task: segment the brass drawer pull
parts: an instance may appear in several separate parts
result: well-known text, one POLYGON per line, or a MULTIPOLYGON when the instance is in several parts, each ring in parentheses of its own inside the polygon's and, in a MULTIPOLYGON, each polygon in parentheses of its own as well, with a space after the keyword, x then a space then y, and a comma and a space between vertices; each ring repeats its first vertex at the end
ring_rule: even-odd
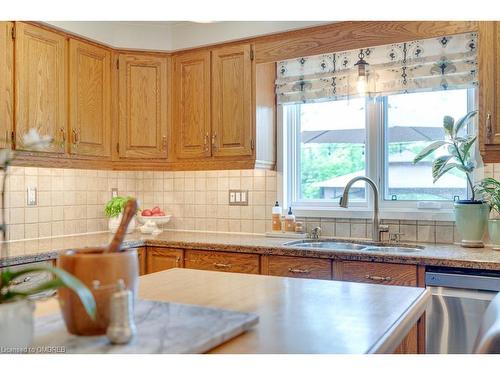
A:
POLYGON ((215 263, 213 264, 215 268, 223 269, 227 269, 231 268, 231 265, 229 264, 219 263, 215 263))
POLYGON ((378 276, 366 275, 365 278, 370 280, 377 281, 385 281, 389 282, 392 281, 392 278, 387 276, 388 277, 378 276))
POLYGON ((487 128, 486 135, 488 141, 490 141, 491 140, 492 132, 491 113, 488 113, 487 115, 486 124, 486 130, 487 128))
POLYGON ((307 269, 296 269, 291 267, 287 270, 291 273, 305 274, 309 274, 311 271, 307 269))

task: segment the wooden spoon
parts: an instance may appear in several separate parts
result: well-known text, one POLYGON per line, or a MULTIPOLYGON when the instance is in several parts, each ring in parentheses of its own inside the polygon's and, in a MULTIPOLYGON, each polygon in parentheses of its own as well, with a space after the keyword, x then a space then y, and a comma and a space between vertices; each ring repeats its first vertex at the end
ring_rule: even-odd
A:
POLYGON ((125 206, 122 214, 122 218, 119 226, 110 244, 103 252, 117 252, 121 251, 121 245, 123 241, 129 223, 136 213, 138 208, 136 199, 130 199, 125 206))

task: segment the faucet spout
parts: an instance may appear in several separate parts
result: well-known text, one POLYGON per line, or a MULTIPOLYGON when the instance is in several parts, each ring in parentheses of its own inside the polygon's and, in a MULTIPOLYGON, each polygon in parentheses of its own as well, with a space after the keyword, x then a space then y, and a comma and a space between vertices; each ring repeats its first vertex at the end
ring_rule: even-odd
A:
POLYGON ((349 192, 353 184, 359 181, 364 181, 372 188, 374 197, 373 202, 373 213, 372 236, 372 240, 379 242, 381 239, 381 232, 387 232, 388 230, 387 226, 381 226, 379 216, 379 191, 374 181, 367 177, 363 176, 359 176, 350 180, 347 184, 344 189, 343 194, 339 202, 340 207, 347 208, 349 201, 349 192))

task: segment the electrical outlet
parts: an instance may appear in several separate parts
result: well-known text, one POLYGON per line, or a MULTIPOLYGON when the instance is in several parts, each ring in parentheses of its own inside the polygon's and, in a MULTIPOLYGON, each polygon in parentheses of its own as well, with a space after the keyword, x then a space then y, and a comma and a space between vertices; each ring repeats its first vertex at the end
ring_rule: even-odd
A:
POLYGON ((248 204, 248 190, 229 190, 229 205, 243 206, 247 206, 248 204))
POLYGON ((30 206, 36 206, 37 204, 37 188, 35 187, 28 187, 27 190, 27 205, 30 206))
POLYGON ((118 188, 112 188, 111 191, 111 198, 114 198, 118 196, 118 188))

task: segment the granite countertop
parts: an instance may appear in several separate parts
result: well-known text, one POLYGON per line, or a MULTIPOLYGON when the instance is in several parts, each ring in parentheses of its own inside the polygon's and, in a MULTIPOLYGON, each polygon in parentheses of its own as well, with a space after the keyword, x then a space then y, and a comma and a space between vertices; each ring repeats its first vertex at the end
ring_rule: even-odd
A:
MULTIPOLYGON (((413 253, 391 253, 357 250, 337 250, 283 247, 283 243, 293 240, 288 238, 267 237, 263 235, 218 233, 196 232, 166 231, 156 236, 142 234, 138 231, 126 236, 123 246, 127 248, 143 246, 149 246, 238 252, 275 255, 296 256, 346 260, 372 261, 421 265, 455 267, 494 270, 500 270, 500 251, 494 250, 490 247, 480 248, 465 248, 452 244, 414 244, 425 248, 413 253)), ((108 245, 112 237, 108 232, 69 236, 9 242, 8 254, 0 259, 0 267, 46 260, 55 259, 60 251, 76 248, 108 245)))

